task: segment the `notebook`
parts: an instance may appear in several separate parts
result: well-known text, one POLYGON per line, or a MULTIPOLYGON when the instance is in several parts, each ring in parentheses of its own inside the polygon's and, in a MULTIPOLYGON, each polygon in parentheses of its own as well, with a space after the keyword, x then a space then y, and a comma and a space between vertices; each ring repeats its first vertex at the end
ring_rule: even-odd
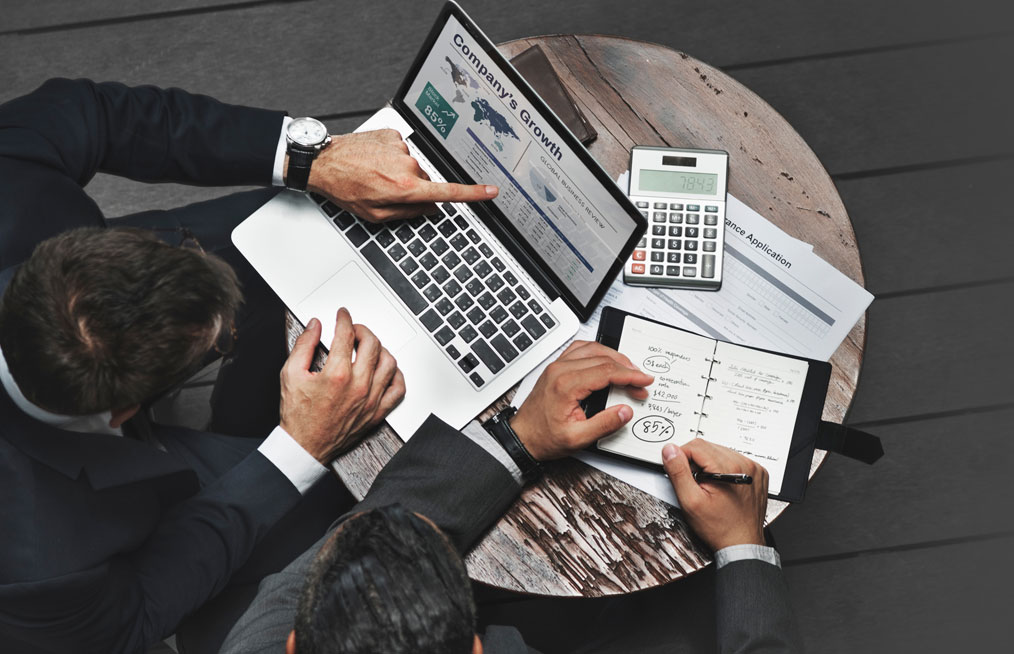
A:
POLYGON ((303 325, 314 316, 323 322, 322 346, 330 345, 337 307, 347 306, 354 321, 368 326, 397 360, 406 382, 406 395, 387 421, 406 440, 431 413, 460 429, 566 341, 595 308, 645 230, 647 222, 614 182, 458 5, 446 3, 389 105, 370 117, 357 131, 395 129, 430 180, 497 185, 499 197, 477 204, 443 203, 433 215, 395 223, 372 224, 348 213, 321 196, 282 191, 233 230, 232 241, 303 325))
POLYGON ((589 416, 605 407, 625 402, 634 409, 634 418, 618 432, 600 440, 590 449, 661 468, 661 448, 667 443, 683 444, 698 437, 735 450, 762 465, 769 473, 769 495, 787 501, 799 501, 803 498, 831 371, 831 364, 720 341, 608 307, 603 309, 597 340, 628 356, 635 365, 655 377, 648 400, 633 400, 623 388, 610 388, 592 395, 585 406, 589 416))

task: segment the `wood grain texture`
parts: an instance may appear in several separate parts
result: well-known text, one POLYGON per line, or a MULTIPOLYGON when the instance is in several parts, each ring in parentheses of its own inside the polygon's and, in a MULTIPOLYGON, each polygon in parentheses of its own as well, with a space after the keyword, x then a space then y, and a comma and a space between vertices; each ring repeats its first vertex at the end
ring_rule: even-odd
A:
POLYGON ((1008 219, 1007 187, 1014 174, 1014 161, 1000 161, 975 165, 956 166, 835 182, 849 211, 862 253, 867 289, 877 295, 969 283, 1014 276, 1014 259, 1009 254, 1009 244, 1014 242, 1014 221, 1008 219))
POLYGON ((1014 623, 1010 619, 1010 588, 1014 580, 1014 568, 1008 560, 1014 539, 1008 538, 864 555, 860 558, 845 557, 840 560, 784 567, 785 576, 804 641, 805 651, 826 654, 854 654, 860 652, 918 652, 928 654, 952 654, 956 652, 1007 652, 1014 636, 1014 623))
MULTIPOLYGON (((849 219, 826 172, 804 142, 779 115, 748 90, 716 70, 684 54, 650 44, 600 36, 559 36, 517 40, 501 47, 508 57, 538 42, 544 48, 571 93, 601 134, 590 150, 613 177, 627 168, 630 146, 639 143, 723 148, 730 151, 730 191, 762 212, 789 233, 815 244, 815 251, 862 284, 862 272, 849 219), (751 154, 764 150, 764 162, 751 154), (651 80, 667 81, 662 88, 651 80), (680 112, 672 112, 678 98, 680 112)), ((658 586, 696 571, 709 562, 709 554, 690 533, 677 510, 580 462, 570 460, 552 463, 543 479, 524 490, 520 499, 467 557, 470 577, 499 588, 544 595, 597 597, 658 586)), ((335 463, 335 469, 354 495, 362 498, 380 469, 402 444, 385 424, 335 463)), ((824 419, 842 421, 854 394, 865 336, 865 322, 860 321, 832 359, 834 370, 824 413, 824 419)), ((770 502, 767 520, 774 520, 787 506, 781 502, 770 502)), ((827 454, 819 451, 812 464, 811 476, 827 454)), ((290 340, 298 330, 292 325, 290 340)))
POLYGON ((909 422, 871 428, 883 441, 886 455, 872 467, 844 457, 831 457, 811 483, 804 503, 788 511, 772 528, 784 562, 928 542, 944 538, 965 538, 1000 532, 1014 532, 1014 512, 1009 511, 1006 475, 1014 466, 1014 442, 1010 437, 1014 409, 909 422))

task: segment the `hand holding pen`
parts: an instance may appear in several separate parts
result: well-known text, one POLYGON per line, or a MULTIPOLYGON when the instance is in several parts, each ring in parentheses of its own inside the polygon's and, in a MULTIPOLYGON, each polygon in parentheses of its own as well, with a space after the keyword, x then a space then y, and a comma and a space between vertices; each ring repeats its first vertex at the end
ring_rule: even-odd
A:
POLYGON ((762 466, 727 448, 700 439, 696 439, 680 447, 670 444, 662 449, 663 464, 689 525, 705 543, 715 551, 732 545, 747 544, 764 544, 763 526, 767 502, 768 473, 762 466), (694 467, 700 468, 695 475, 694 467), (709 483, 716 480, 723 483, 709 483))

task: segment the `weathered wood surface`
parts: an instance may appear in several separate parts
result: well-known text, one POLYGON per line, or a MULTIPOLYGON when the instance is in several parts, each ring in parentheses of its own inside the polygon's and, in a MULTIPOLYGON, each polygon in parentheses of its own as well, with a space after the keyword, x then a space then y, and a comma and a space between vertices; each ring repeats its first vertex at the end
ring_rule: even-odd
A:
MULTIPOLYGON (((864 280, 849 218, 827 173, 803 141, 775 111, 741 85, 720 72, 684 54, 663 47, 619 38, 595 36, 559 36, 524 39, 500 46, 508 57, 536 43, 543 46, 564 82, 600 133, 590 150, 613 177, 627 169, 630 145, 663 144, 725 149, 730 152, 730 190, 788 232, 814 244, 815 251, 858 282, 864 280)), ((710 561, 709 554, 691 534, 677 509, 573 459, 550 464, 542 481, 525 489, 520 499, 466 558, 471 577, 503 589, 543 595, 591 597, 624 593, 665 584, 700 569, 710 561)), ((336 461, 335 470, 356 497, 363 497, 381 469, 402 444, 386 424, 336 461)), ((834 370, 823 418, 841 422, 854 395, 865 338, 865 321, 861 319, 831 360, 834 370)), ((773 521, 788 505, 772 501, 767 519, 773 521)), ((811 467, 811 477, 827 454, 818 450, 811 467)), ((295 338, 295 325, 290 325, 290 338, 295 338)))

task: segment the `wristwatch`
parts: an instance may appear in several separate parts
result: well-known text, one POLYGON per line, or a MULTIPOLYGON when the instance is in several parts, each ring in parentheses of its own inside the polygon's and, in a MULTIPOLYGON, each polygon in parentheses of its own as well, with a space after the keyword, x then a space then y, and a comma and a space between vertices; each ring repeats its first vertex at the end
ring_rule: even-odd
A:
POLYGON ((510 424, 510 420, 515 416, 516 408, 509 406, 485 422, 483 426, 504 449, 521 471, 523 483, 528 483, 539 477, 543 469, 542 463, 531 456, 510 424))
POLYGON ((286 128, 286 141, 288 161, 284 182, 286 187, 293 190, 306 191, 311 165, 320 152, 332 141, 325 124, 311 117, 294 118, 286 128))

